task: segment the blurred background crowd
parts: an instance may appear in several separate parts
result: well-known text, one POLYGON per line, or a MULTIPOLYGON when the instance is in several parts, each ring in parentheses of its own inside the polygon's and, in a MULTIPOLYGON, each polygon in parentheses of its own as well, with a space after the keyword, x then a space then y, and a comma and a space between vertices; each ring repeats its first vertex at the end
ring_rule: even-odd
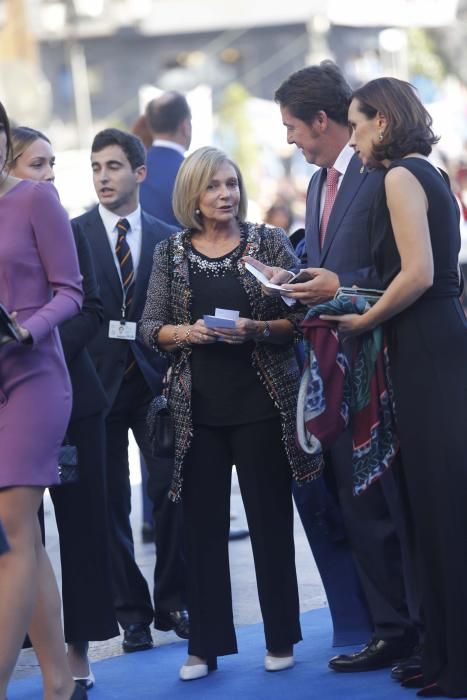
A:
MULTIPOLYGON (((56 176, 61 199, 71 216, 79 214, 96 201, 88 166, 90 140, 97 130, 110 126, 127 129, 134 127, 144 137, 144 125, 137 121, 149 100, 161 91, 174 89, 186 94, 193 113, 193 136, 191 151, 206 143, 221 147, 239 163, 248 184, 251 220, 269 219, 292 232, 303 224, 306 188, 313 169, 293 146, 288 146, 272 92, 286 76, 306 65, 331 57, 342 67, 353 87, 380 75, 392 75, 415 83, 434 120, 435 131, 443 136, 435 155, 448 171, 467 218, 467 0, 395 0, 390 3, 375 3, 365 0, 352 4, 334 0, 295 0, 293 4, 243 0, 224 5, 213 0, 61 0, 0 0, 0 96, 15 122, 46 130, 57 150, 56 176)), ((460 262, 467 262, 467 238, 465 234, 460 262)))

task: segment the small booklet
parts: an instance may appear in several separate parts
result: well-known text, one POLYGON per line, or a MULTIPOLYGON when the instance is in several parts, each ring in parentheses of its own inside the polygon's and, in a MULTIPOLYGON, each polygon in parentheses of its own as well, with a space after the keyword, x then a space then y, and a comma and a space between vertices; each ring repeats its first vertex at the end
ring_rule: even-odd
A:
POLYGON ((216 308, 215 311, 215 315, 204 315, 203 318, 206 326, 210 328, 236 328, 236 322, 239 317, 239 311, 235 310, 216 308))
POLYGON ((0 304, 0 345, 10 342, 22 342, 22 339, 16 328, 10 315, 2 304, 0 304))
MULTIPOLYGON (((271 283, 265 275, 255 267, 246 261, 244 264, 246 270, 255 276, 261 284, 270 289, 275 289, 280 291, 284 291, 281 285, 271 283)), ((294 284, 309 281, 313 277, 304 269, 294 274, 282 284, 294 284)))

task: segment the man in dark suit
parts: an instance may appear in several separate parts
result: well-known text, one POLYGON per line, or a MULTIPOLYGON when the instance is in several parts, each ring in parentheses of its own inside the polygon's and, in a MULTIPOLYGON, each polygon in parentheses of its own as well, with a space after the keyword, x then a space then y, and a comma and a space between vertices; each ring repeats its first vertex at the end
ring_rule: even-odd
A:
POLYGON ((140 200, 142 208, 152 215, 172 225, 179 226, 174 214, 172 206, 172 194, 175 181, 178 171, 191 142, 192 130, 190 108, 186 99, 183 95, 174 91, 164 93, 149 102, 146 108, 146 118, 154 137, 154 141, 147 154, 147 176, 140 186, 140 200))
MULTIPOLYGON (((310 66, 291 75, 276 92, 275 99, 279 104, 289 143, 300 148, 307 162, 320 166, 310 181, 307 197, 306 234, 309 281, 288 286, 294 290, 290 295, 303 304, 312 305, 332 298, 339 286, 381 287, 372 263, 367 232, 368 211, 383 176, 378 171, 368 172, 347 144, 349 140, 347 114, 351 89, 335 64, 326 60, 318 66, 310 66)), ((353 495, 351 462, 352 448, 350 431, 346 431, 325 457, 325 480, 296 491, 296 503, 325 585, 330 587, 334 600, 339 597, 347 604, 347 588, 352 580, 331 580, 330 573, 336 566, 336 558, 344 543, 335 533, 338 527, 339 508, 367 603, 374 635, 362 650, 354 654, 334 657, 329 666, 336 671, 366 671, 390 665, 395 661, 410 654, 416 640, 416 633, 408 609, 407 598, 413 598, 410 576, 410 559, 403 513, 396 482, 397 468, 393 468, 358 498, 353 495)), ((286 282, 286 272, 269 268, 268 275, 274 282, 286 282)))
POLYGON ((155 245, 173 232, 173 228, 143 212, 138 204, 139 186, 146 174, 144 147, 139 139, 131 134, 115 129, 105 129, 93 139, 91 159, 94 184, 99 201, 98 206, 72 221, 73 228, 85 235, 91 247, 104 310, 104 321, 98 333, 88 347, 109 399, 110 409, 106 418, 107 482, 111 531, 111 557, 115 607, 118 621, 124 630, 123 649, 128 652, 151 648, 152 640, 149 626, 154 617, 156 629, 174 629, 179 636, 188 637, 188 619, 184 602, 184 569, 182 555, 180 509, 166 497, 171 479, 171 460, 154 459, 149 446, 146 429, 146 414, 151 398, 160 392, 162 379, 166 369, 166 362, 143 345, 136 336, 136 325, 143 311, 155 245), (154 505, 157 557, 154 582, 155 617, 147 584, 136 563, 130 522, 131 500, 128 458, 128 432, 130 428, 148 466, 149 474, 148 490, 154 505))

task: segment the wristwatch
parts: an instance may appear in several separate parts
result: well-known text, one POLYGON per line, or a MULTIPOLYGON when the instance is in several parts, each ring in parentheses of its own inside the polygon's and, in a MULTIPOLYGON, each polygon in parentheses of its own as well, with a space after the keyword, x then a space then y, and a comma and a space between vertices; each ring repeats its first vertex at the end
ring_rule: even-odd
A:
POLYGON ((271 332, 270 325, 268 321, 265 321, 264 323, 265 325, 262 334, 262 338, 269 338, 271 334, 271 332))

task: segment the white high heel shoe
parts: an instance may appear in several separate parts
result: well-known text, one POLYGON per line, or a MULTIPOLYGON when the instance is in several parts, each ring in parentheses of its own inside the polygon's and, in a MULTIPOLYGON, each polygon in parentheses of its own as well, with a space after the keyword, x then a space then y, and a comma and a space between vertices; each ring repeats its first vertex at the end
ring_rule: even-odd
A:
POLYGON ((284 657, 274 657, 268 654, 264 658, 264 666, 266 671, 274 672, 281 671, 285 670, 294 666, 294 659, 293 655, 284 657))
POLYGON ((209 660, 205 663, 201 664, 189 665, 184 665, 180 668, 179 675, 180 679, 184 681, 196 680, 207 676, 209 672, 217 669, 217 659, 212 659, 214 660, 209 660))
POLYGON ((179 676, 181 680, 186 681, 199 679, 204 677, 208 675, 208 664, 197 664, 195 665, 183 665, 180 669, 179 676))

